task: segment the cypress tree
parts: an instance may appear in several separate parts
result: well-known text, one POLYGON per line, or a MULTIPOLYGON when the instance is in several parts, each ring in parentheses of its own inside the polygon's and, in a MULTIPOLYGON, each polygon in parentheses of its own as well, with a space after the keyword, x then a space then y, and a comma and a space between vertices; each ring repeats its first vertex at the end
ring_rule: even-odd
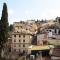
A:
POLYGON ((12 23, 9 27, 9 30, 10 32, 13 31, 13 27, 12 23))
POLYGON ((5 2, 3 5, 3 7, 2 14, 0 22, 0 48, 1 50, 4 46, 4 45, 8 39, 8 17, 7 6, 5 2))

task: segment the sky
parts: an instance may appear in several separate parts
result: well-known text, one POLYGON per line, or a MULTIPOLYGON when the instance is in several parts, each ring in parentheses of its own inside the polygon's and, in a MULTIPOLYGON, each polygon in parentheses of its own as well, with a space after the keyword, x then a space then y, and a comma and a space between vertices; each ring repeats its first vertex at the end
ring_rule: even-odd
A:
POLYGON ((2 12, 3 4, 5 1, 7 3, 8 13, 8 20, 11 25, 13 22, 18 22, 22 20, 23 21, 29 20, 32 19, 36 19, 34 20, 40 19, 38 20, 45 19, 50 20, 51 19, 55 19, 57 16, 60 17, 60 0, 0 0, 0 19, 1 17, 2 12))

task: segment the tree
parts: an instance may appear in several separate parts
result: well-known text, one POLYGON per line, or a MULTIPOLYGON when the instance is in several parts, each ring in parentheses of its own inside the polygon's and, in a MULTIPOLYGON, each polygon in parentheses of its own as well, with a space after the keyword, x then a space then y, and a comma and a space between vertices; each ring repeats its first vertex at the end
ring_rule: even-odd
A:
POLYGON ((9 27, 9 31, 13 31, 13 26, 12 23, 9 27))
MULTIPOLYGON (((5 2, 3 5, 3 7, 2 14, 0 22, 0 53, 2 49, 3 49, 4 45, 8 39, 8 17, 7 6, 5 2)), ((0 56, 1 58, 1 53, 0 56)))

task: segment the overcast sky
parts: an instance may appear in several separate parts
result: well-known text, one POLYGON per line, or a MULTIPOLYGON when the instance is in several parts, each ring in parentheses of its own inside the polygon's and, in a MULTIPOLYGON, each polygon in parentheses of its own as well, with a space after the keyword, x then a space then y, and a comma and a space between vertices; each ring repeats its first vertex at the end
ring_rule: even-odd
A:
POLYGON ((0 18, 1 16, 3 4, 5 1, 7 4, 8 10, 8 14, 9 16, 8 15, 9 19, 9 23, 11 23, 22 20, 33 19, 55 19, 58 15, 60 18, 60 0, 0 0, 0 18))

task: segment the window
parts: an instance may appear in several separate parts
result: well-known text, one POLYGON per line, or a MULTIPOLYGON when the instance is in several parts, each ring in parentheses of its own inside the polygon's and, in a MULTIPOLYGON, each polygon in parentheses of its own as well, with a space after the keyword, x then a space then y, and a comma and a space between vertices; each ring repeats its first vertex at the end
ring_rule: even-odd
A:
POLYGON ((60 29, 58 33, 59 33, 60 36, 60 29))
POLYGON ((25 40, 22 41, 25 42, 25 40))
POLYGON ((28 30, 27 27, 26 30, 28 30))
POLYGON ((43 44, 46 45, 47 43, 47 41, 43 41, 43 44))
POLYGON ((13 50, 16 52, 16 49, 13 50))
POLYGON ((20 40, 19 41, 20 43, 20 40))
POLYGON ((25 50, 23 50, 23 54, 25 54, 25 50))
POLYGON ((19 25, 18 28, 19 30, 19 25))
POLYGON ((20 50, 19 48, 19 52, 22 52, 20 50))
POLYGON ((21 35, 18 36, 21 37, 21 35))
POLYGON ((23 47, 25 47, 25 44, 23 44, 23 47))
POLYGON ((16 40, 13 41, 16 42, 16 40))
POLYGON ((16 44, 14 44, 14 47, 16 47, 16 44))
POLYGON ((57 33, 56 29, 55 28, 55 33, 57 33))
POLYGON ((20 43, 19 46, 20 48, 20 43))
POLYGON ((50 30, 49 30, 50 32, 52 31, 50 30))
POLYGON ((21 26, 20 26, 21 28, 23 27, 21 26))
POLYGON ((59 19, 59 24, 60 22, 60 17, 59 19))
POLYGON ((13 36, 16 37, 16 35, 13 36))
POLYGON ((25 37, 25 35, 22 36, 25 37))

